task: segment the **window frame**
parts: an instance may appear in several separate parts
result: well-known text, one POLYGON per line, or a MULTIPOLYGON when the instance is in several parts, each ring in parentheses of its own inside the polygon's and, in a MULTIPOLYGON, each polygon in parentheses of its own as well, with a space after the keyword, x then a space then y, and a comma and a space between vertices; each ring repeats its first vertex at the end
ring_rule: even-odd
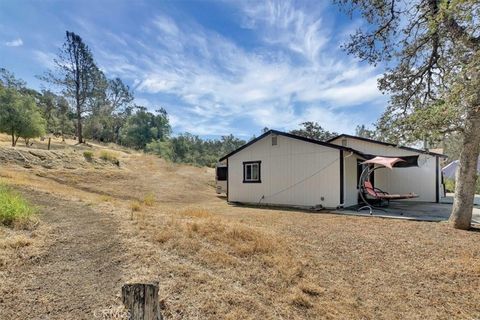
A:
POLYGON ((243 163, 243 183, 261 183, 261 161, 246 161, 244 162, 243 163), (258 179, 252 180, 254 179, 248 179, 247 181, 246 176, 247 166, 251 166, 252 169, 254 164, 258 166, 258 179))

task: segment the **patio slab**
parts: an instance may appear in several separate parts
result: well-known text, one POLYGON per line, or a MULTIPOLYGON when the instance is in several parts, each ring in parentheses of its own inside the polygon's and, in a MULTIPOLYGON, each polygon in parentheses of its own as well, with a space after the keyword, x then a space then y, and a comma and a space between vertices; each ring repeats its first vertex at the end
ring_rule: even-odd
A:
MULTIPOLYGON (((441 198, 440 201, 442 203, 447 203, 452 204, 453 202, 454 197, 454 193, 447 193, 445 197, 441 198)), ((474 202, 475 205, 480 206, 480 195, 476 194, 478 195, 475 195, 474 202)))
MULTIPOLYGON (((343 214, 351 215, 370 216, 411 220, 439 222, 448 220, 452 209, 452 204, 448 203, 432 203, 408 201, 399 201, 395 202, 392 202, 388 208, 381 208, 386 211, 374 209, 371 216, 368 209, 358 212, 356 207, 347 208, 343 210, 339 210, 338 213, 343 214)), ((473 212, 472 223, 476 224, 480 224, 480 207, 475 205, 473 212)))

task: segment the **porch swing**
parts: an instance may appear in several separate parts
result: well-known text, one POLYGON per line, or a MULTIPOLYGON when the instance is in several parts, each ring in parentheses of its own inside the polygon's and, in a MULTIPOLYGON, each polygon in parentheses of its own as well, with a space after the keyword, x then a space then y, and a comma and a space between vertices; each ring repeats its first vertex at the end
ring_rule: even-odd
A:
POLYGON ((360 165, 366 165, 360 176, 358 186, 359 194, 360 198, 365 205, 357 209, 357 211, 368 209, 371 216, 373 213, 373 208, 382 211, 386 211, 383 209, 373 205, 373 201, 379 201, 381 207, 384 202, 388 207, 390 201, 416 198, 419 196, 415 193, 399 194, 391 194, 373 186, 370 181, 370 177, 377 169, 388 168, 392 170, 395 167, 407 167, 418 166, 418 156, 394 157, 390 157, 374 156, 374 157, 361 163, 360 165), (370 203, 368 198, 369 196, 371 198, 370 203))

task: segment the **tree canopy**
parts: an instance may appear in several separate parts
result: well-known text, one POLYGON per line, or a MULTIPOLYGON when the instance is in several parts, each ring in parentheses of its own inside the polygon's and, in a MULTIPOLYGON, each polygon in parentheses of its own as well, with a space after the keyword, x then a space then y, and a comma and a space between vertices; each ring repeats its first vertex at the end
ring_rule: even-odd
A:
POLYGON ((376 125, 380 133, 389 140, 399 143, 427 140, 435 143, 452 133, 460 133, 463 137, 463 145, 460 157, 461 168, 458 177, 454 207, 451 217, 453 227, 465 229, 470 227, 475 185, 475 168, 480 149, 480 47, 480 3, 476 0, 460 0, 456 1, 434 0, 401 1, 395 0, 370 1, 365 0, 337 0, 336 2, 350 15, 360 14, 365 23, 350 38, 344 47, 347 52, 373 64, 384 63, 387 70, 379 81, 379 89, 391 95, 390 104, 376 125))
POLYGON ((338 135, 338 133, 328 131, 324 129, 316 122, 307 121, 300 124, 301 128, 289 131, 290 133, 308 138, 323 141, 325 141, 338 135))
POLYGON ((12 146, 16 145, 19 138, 29 139, 41 136, 45 133, 45 121, 42 116, 39 108, 37 107, 33 98, 29 96, 22 95, 13 88, 6 88, 0 87, 0 131, 11 135, 12 142, 12 146))
POLYGON ((71 31, 66 31, 66 36, 62 49, 54 61, 57 69, 48 71, 46 75, 41 78, 47 82, 61 88, 62 95, 72 101, 76 115, 76 130, 78 141, 83 142, 83 115, 97 106, 98 100, 103 98, 105 89, 107 85, 105 77, 96 64, 91 51, 80 36, 71 31))

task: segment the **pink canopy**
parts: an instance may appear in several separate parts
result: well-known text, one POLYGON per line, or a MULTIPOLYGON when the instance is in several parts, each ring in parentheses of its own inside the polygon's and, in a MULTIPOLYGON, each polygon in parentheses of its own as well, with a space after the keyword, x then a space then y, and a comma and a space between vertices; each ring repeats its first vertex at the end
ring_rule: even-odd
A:
POLYGON ((406 161, 402 159, 397 157, 393 158, 394 157, 385 157, 377 156, 369 160, 363 162, 362 164, 375 164, 382 165, 391 169, 392 169, 395 164, 399 162, 404 162, 406 161))

